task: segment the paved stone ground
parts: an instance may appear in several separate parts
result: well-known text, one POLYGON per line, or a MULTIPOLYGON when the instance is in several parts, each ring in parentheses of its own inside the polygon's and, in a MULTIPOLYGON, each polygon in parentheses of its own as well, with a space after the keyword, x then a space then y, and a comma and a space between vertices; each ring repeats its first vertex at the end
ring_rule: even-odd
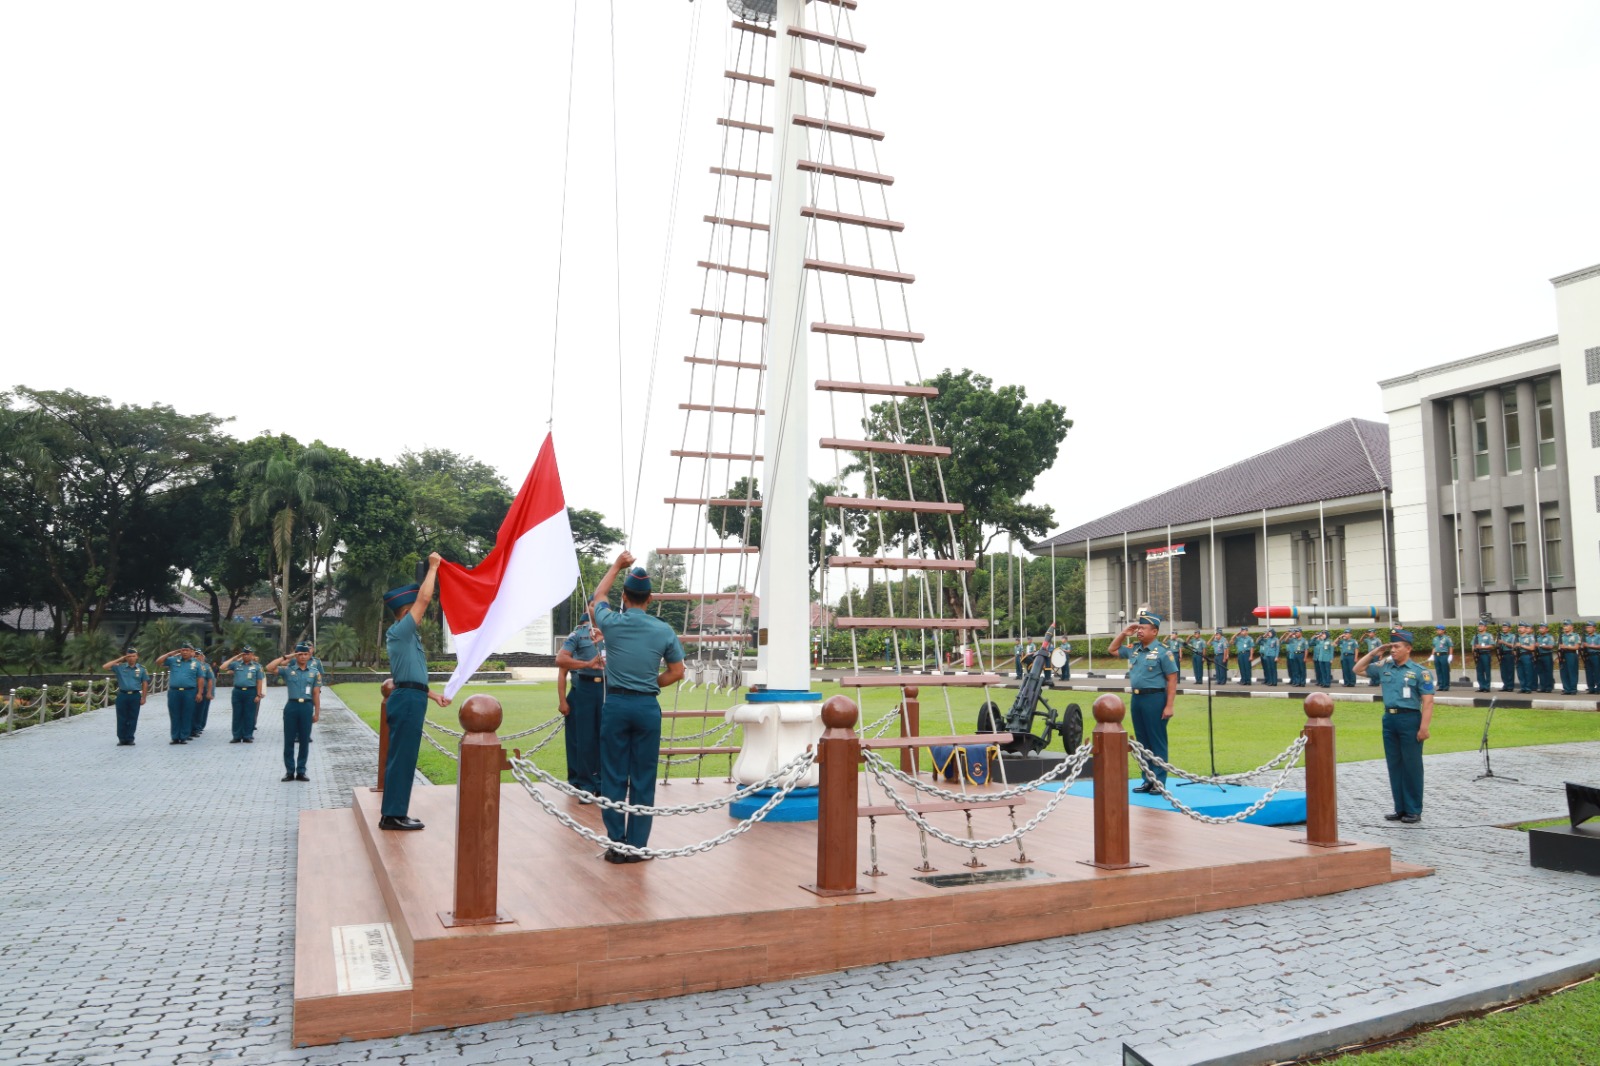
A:
POLYGON ((308 784, 280 784, 280 690, 271 690, 256 745, 228 745, 225 723, 182 750, 165 743, 163 710, 152 706, 135 749, 115 747, 112 711, 100 711, 0 738, 0 803, 5 813, 0 891, 0 1060, 9 1063, 625 1063, 927 1062, 954 1055, 973 1063, 1112 1063, 1126 1039, 1161 1063, 1194 1061, 1229 1043, 1255 1047, 1296 1026, 1356 1020, 1425 1003, 1447 990, 1522 978, 1563 962, 1600 966, 1600 932, 1591 920, 1600 884, 1589 878, 1530 869, 1524 836, 1489 825, 1562 812, 1561 780, 1600 778, 1600 743, 1506 750, 1495 755, 1496 772, 1522 780, 1474 782, 1476 754, 1430 756, 1427 818, 1421 827, 1393 827, 1377 817, 1388 808, 1386 779, 1379 763, 1340 767, 1345 833, 1391 843, 1398 858, 1436 866, 1438 876, 1330 897, 1242 909, 783 983, 320 1049, 290 1048, 295 830, 301 808, 345 805, 351 785, 369 783, 376 744, 369 730, 331 698, 316 734, 308 784))

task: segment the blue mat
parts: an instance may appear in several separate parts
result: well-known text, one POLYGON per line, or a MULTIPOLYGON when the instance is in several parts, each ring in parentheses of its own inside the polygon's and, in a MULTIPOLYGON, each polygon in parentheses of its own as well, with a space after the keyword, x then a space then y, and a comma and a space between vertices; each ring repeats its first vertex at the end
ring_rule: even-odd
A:
MULTIPOLYGON (((1188 784, 1177 787, 1177 778, 1167 785, 1184 804, 1200 813, 1214 817, 1223 817, 1245 810, 1265 794, 1266 789, 1236 785, 1223 786, 1188 784)), ((1282 789, 1259 811, 1244 821, 1251 824, 1275 826, 1303 824, 1306 819, 1306 796, 1304 792, 1282 789)), ((1131 805, 1170 811, 1175 808, 1159 793, 1149 794, 1133 793, 1139 781, 1129 781, 1131 805)), ((1093 797, 1093 782, 1079 781, 1069 789, 1069 795, 1080 797, 1093 797)), ((1042 785, 1040 790, 1059 791, 1059 783, 1042 785)))

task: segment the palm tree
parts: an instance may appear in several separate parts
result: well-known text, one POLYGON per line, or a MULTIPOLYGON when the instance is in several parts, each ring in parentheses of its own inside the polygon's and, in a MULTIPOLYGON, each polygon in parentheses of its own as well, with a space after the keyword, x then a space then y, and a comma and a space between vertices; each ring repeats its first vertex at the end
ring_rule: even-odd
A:
POLYGON ((210 649, 216 656, 224 659, 230 657, 247 644, 265 643, 265 635, 260 627, 250 622, 230 619, 222 622, 216 640, 210 649))
POLYGON ((359 649, 359 638, 355 629, 347 624, 341 623, 329 627, 321 634, 318 645, 319 656, 327 663, 354 661, 359 649))
POLYGON ((312 445, 292 458, 282 453, 246 464, 240 471, 240 480, 253 487, 247 503, 235 516, 233 535, 236 543, 245 524, 269 525, 271 550, 280 577, 274 593, 280 612, 280 652, 286 653, 291 645, 291 575, 296 557, 297 541, 303 540, 307 527, 326 528, 332 524, 335 506, 343 506, 346 496, 331 474, 332 461, 326 449, 312 445))
POLYGON ((188 627, 171 618, 159 618, 142 629, 135 644, 146 663, 147 669, 155 670, 152 659, 156 656, 172 650, 185 641, 192 639, 193 634, 188 627))
POLYGON ((116 656, 116 646, 110 635, 102 630, 96 629, 79 634, 68 641, 64 648, 63 661, 69 670, 86 672, 98 669, 104 662, 116 656))

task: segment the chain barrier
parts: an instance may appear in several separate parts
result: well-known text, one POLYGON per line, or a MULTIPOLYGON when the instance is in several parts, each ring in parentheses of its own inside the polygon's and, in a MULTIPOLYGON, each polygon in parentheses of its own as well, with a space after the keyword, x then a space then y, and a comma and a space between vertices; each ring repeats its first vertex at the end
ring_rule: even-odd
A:
POLYGON ((564 728, 566 721, 566 716, 558 715, 526 730, 516 733, 500 736, 501 741, 510 741, 520 739, 557 726, 564 728))
POLYGON ((739 727, 740 723, 720 723, 711 728, 695 734, 673 734, 661 737, 662 745, 671 745, 681 742, 696 740, 709 736, 720 731, 723 735, 717 738, 712 744, 719 744, 730 736, 739 727))
MULTIPOLYGON (((765 780, 770 783, 786 773, 788 777, 757 811, 718 836, 687 846, 669 849, 657 849, 635 846, 603 836, 584 826, 558 808, 518 771, 526 760, 512 759, 512 772, 538 804, 562 824, 590 842, 623 854, 643 859, 682 857, 709 851, 739 836, 761 821, 797 787, 815 761, 815 751, 809 749, 765 780)), ((697 807, 713 808, 713 804, 698 804, 680 808, 634 807, 595 796, 595 802, 631 813, 649 814, 666 813, 687 813, 697 807)), ((560 788, 562 783, 529 765, 537 775, 560 788)), ((765 782, 739 791, 744 792, 765 786, 765 782)), ((731 802, 735 794, 724 798, 724 802, 731 802)), ((576 792, 568 786, 561 791, 576 792)))
MULTIPOLYGON (((1079 760, 1071 776, 1063 780, 1060 789, 1043 809, 1027 822, 1002 836, 982 839, 962 839, 944 831, 930 823, 895 792, 886 779, 874 766, 872 771, 892 804, 926 833, 945 843, 970 850, 976 863, 976 851, 980 849, 1000 847, 1017 840, 1035 828, 1050 815, 1068 794, 1069 787, 1081 773, 1085 760, 1079 760)), ((974 797, 957 795, 957 801, 966 802, 974 797)), ((970 810, 968 814, 970 831, 970 810)))
POLYGON ((809 748, 762 780, 715 799, 686 805, 657 807, 637 806, 585 791, 558 779, 546 771, 532 764, 526 757, 511 757, 512 775, 531 792, 537 791, 537 786, 526 779, 525 773, 530 773, 540 781, 573 798, 586 799, 599 806, 629 814, 655 816, 672 816, 713 811, 750 796, 766 788, 775 787, 799 768, 809 769, 815 761, 815 752, 809 748))
POLYGON ((1092 741, 1088 741, 1074 751, 1056 768, 1037 779, 997 792, 971 793, 959 793, 923 782, 914 775, 906 773, 873 751, 864 749, 863 754, 868 765, 877 774, 887 774, 924 793, 954 802, 972 802, 976 804, 999 804, 1039 789, 1044 785, 1060 780, 1071 769, 1071 778, 1062 786, 1063 790, 1081 774, 1083 766, 1092 753, 1092 741))
POLYGON ((1210 776, 1196 775, 1170 764, 1143 746, 1130 735, 1129 739, 1130 749, 1140 756, 1141 762, 1156 767, 1193 783, 1218 785, 1239 784, 1277 769, 1287 759, 1292 763, 1304 749, 1305 739, 1303 735, 1287 749, 1266 763, 1254 769, 1239 773, 1210 776))
MULTIPOLYGON (((1220 825, 1247 820, 1266 806, 1284 785, 1289 775, 1295 768, 1294 764, 1306 746, 1308 738, 1302 734, 1275 762, 1281 762, 1286 756, 1289 760, 1277 778, 1261 797, 1245 810, 1226 816, 1212 816, 1203 814, 1186 805, 1173 794, 1151 768, 1151 760, 1167 765, 1163 761, 1149 755, 1148 751, 1130 738, 1131 749, 1146 773, 1146 780, 1152 782, 1156 788, 1175 808, 1191 818, 1204 824, 1220 825)), ((1183 772, 1170 770, 1181 777, 1187 777, 1183 772)))
POLYGON ((451 751, 440 743, 429 733, 424 729, 421 736, 439 752, 452 761, 459 761, 459 757, 457 753, 451 751))

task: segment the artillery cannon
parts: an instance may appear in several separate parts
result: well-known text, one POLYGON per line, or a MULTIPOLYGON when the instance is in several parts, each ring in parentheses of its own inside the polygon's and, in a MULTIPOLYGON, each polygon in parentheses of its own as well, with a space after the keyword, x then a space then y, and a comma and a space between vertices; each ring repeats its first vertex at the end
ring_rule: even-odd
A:
MULTIPOLYGON (((1082 743, 1083 719, 1080 707, 1076 703, 1069 704, 1060 713, 1043 698, 1043 672, 1055 652, 1055 630, 1052 625, 1038 651, 1024 661, 1024 674, 1011 708, 1001 720, 997 705, 989 700, 979 710, 976 727, 978 732, 1009 732, 1013 739, 1000 747, 1005 755, 1037 762, 1056 734, 1061 735, 1064 752, 1071 753, 1082 743), (1034 733, 1034 721, 1043 718, 1044 730, 1042 735, 1034 733)), ((1026 780, 1039 775, 1012 771, 1009 760, 1005 780, 1026 780)))

